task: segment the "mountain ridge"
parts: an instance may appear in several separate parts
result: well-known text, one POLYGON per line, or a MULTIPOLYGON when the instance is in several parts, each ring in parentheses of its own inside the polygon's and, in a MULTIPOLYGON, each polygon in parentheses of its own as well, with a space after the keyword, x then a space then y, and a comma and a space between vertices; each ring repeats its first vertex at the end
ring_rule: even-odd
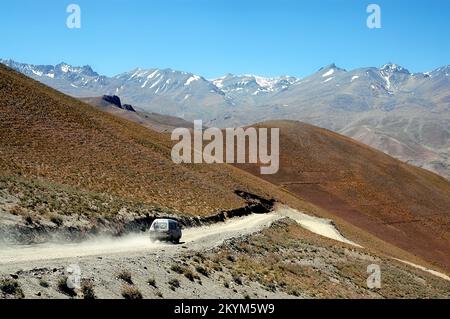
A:
POLYGON ((210 80, 192 73, 167 69, 136 69, 111 77, 99 75, 89 67, 74 67, 62 63, 53 68, 61 71, 55 72, 47 65, 34 70, 33 65, 20 64, 10 60, 0 60, 27 75, 67 94, 77 97, 89 97, 106 95, 119 95, 124 101, 145 111, 178 117, 188 121, 202 119, 206 126, 233 127, 274 119, 294 119, 332 130, 363 142, 399 159, 430 170, 450 179, 450 101, 450 66, 443 66, 424 73, 412 73, 398 64, 388 63, 380 67, 366 67, 348 71, 331 64, 304 78, 284 76, 278 77, 263 77, 252 75, 228 75, 210 80))
MULTIPOLYGON (((339 71, 345 73, 352 73, 359 70, 377 70, 386 76, 401 73, 413 76, 421 76, 425 78, 432 78, 443 73, 449 77, 450 65, 442 66, 426 72, 420 72, 412 73, 407 69, 395 63, 389 62, 379 67, 364 67, 348 70, 339 67, 333 63, 321 68, 316 72, 308 76, 300 77, 285 75, 273 76, 269 77, 255 74, 236 74, 228 73, 221 77, 208 79, 202 76, 190 72, 174 70, 170 68, 160 69, 162 68, 136 68, 132 70, 123 72, 109 77, 104 75, 101 75, 94 71, 90 65, 80 66, 73 66, 65 62, 62 62, 56 65, 37 65, 18 62, 11 59, 0 59, 0 63, 7 65, 20 72, 26 74, 33 76, 46 76, 53 79, 56 75, 67 74, 79 74, 92 77, 115 79, 126 78, 129 80, 149 75, 148 79, 158 75, 159 72, 181 74, 189 77, 185 84, 188 85, 192 82, 202 80, 212 84, 219 83, 221 79, 232 78, 239 80, 243 78, 255 79, 260 88, 267 87, 267 83, 289 79, 290 85, 296 84, 301 81, 324 71, 333 70, 339 71), (46 73, 42 72, 44 70, 51 71, 46 73)), ((219 89, 223 86, 221 85, 214 85, 219 89)), ((143 88, 147 87, 148 82, 141 87, 143 88)))

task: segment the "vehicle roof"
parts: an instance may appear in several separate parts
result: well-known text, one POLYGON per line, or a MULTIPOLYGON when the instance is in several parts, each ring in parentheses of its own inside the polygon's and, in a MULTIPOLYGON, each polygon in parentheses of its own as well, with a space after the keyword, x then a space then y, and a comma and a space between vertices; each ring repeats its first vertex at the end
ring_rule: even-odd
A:
POLYGON ((163 218, 157 218, 159 219, 155 219, 153 222, 153 223, 156 222, 172 222, 177 223, 179 222, 173 219, 163 218))

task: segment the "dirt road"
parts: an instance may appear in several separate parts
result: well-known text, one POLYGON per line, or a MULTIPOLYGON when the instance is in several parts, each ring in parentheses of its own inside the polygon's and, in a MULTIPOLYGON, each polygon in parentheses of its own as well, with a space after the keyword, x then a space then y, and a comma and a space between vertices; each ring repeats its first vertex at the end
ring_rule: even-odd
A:
MULTIPOLYGON (((180 253, 187 249, 197 251, 207 250, 220 245, 224 240, 239 237, 257 232, 269 226, 273 222, 282 218, 288 217, 296 221, 299 225, 308 230, 319 235, 357 247, 363 247, 344 237, 335 227, 331 220, 315 217, 285 206, 279 206, 274 212, 267 214, 256 214, 229 220, 223 223, 194 228, 184 229, 180 246, 162 242, 151 242, 147 234, 134 234, 118 238, 98 238, 80 243, 51 243, 36 245, 23 245, 0 247, 0 265, 17 264, 22 264, 27 262, 75 258, 93 256, 103 256, 117 254, 127 255, 133 253, 162 253, 167 256, 172 256, 180 253)), ((450 280, 448 276, 408 262, 401 261, 447 280, 450 280)))
POLYGON ((280 206, 274 212, 266 214, 255 214, 239 218, 231 219, 225 222, 203 227, 189 228, 183 231, 182 243, 176 246, 161 242, 151 242, 147 234, 134 234, 118 238, 98 238, 80 243, 50 243, 35 245, 0 247, 0 265, 5 264, 33 261, 92 256, 101 256, 113 254, 124 254, 136 252, 142 252, 163 251, 167 254, 175 254, 186 248, 193 250, 206 250, 220 245, 224 240, 257 232, 268 226, 276 220, 286 217, 293 219, 306 229, 317 234, 352 245, 359 246, 341 235, 330 220, 314 217, 285 206, 280 206))
POLYGON ((157 242, 151 242, 147 234, 135 234, 119 238, 99 238, 79 243, 51 243, 39 245, 0 247, 0 277, 12 276, 18 280, 27 298, 66 298, 57 285, 66 274, 67 267, 74 265, 80 268, 82 278, 89 280, 95 284, 95 293, 100 298, 121 298, 124 282, 118 279, 118 274, 125 270, 131 272, 135 286, 148 298, 158 298, 162 296, 170 298, 201 298, 208 297, 233 298, 250 295, 263 298, 290 298, 290 295, 279 291, 272 292, 258 283, 249 281, 246 285, 235 284, 231 270, 214 271, 214 275, 202 276, 200 280, 190 280, 172 270, 173 265, 183 265, 191 269, 196 267, 187 265, 195 260, 192 256, 202 255, 208 250, 221 245, 226 240, 252 234, 270 226, 274 222, 287 216, 309 231, 348 244, 358 246, 344 237, 335 227, 332 221, 311 216, 285 206, 279 206, 274 212, 267 214, 257 214, 231 219, 225 222, 203 227, 184 229, 180 245, 157 242), (181 282, 181 288, 176 289, 169 284, 176 278, 181 282), (157 288, 148 284, 149 277, 157 283, 157 288), (42 281, 49 283, 50 288, 42 287, 42 281))
POLYGON ((203 227, 184 229, 181 244, 176 246, 166 243, 150 241, 148 234, 135 234, 126 236, 119 238, 99 238, 79 243, 52 243, 36 245, 0 247, 0 264, 20 263, 32 261, 91 256, 101 256, 113 254, 126 254, 136 252, 141 252, 164 251, 168 254, 179 252, 187 247, 192 250, 201 250, 211 248, 219 245, 226 239, 253 233, 267 227, 274 221, 283 217, 282 215, 275 213, 267 214, 255 214, 240 218, 231 219, 226 222, 203 227))

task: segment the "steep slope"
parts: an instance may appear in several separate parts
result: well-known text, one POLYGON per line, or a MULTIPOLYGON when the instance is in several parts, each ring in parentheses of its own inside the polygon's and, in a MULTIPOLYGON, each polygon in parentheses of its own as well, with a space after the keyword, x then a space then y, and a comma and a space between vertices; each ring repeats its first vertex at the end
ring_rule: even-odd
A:
MULTIPOLYGON (((287 190, 367 231, 384 240, 425 259, 445 269, 450 270, 450 183, 443 178, 428 171, 405 164, 386 155, 348 138, 324 129, 293 121, 271 121, 256 125, 256 127, 280 127, 280 171, 274 175, 261 176, 271 182, 282 186, 287 190)), ((257 175, 260 170, 254 165, 245 164, 238 167, 257 175)))
POLYGON ((235 168, 225 165, 218 166, 204 165, 176 165, 171 161, 170 153, 172 143, 168 137, 126 120, 110 115, 80 101, 62 94, 0 65, 0 171, 2 176, 14 176, 26 179, 66 185, 85 191, 113 196, 140 203, 154 204, 178 211, 182 214, 199 215, 209 215, 221 211, 245 206, 245 201, 233 192, 238 189, 264 194, 252 177, 241 174, 235 168))

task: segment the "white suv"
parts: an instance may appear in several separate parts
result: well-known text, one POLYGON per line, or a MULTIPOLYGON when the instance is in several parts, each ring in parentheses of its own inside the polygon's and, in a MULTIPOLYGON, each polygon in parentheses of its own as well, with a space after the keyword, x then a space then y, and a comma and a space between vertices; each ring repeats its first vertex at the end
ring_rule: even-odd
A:
POLYGON ((170 241, 174 243, 179 243, 182 236, 182 232, 181 229, 182 227, 178 221, 171 219, 155 219, 152 224, 150 228, 150 240, 161 240, 170 241))

